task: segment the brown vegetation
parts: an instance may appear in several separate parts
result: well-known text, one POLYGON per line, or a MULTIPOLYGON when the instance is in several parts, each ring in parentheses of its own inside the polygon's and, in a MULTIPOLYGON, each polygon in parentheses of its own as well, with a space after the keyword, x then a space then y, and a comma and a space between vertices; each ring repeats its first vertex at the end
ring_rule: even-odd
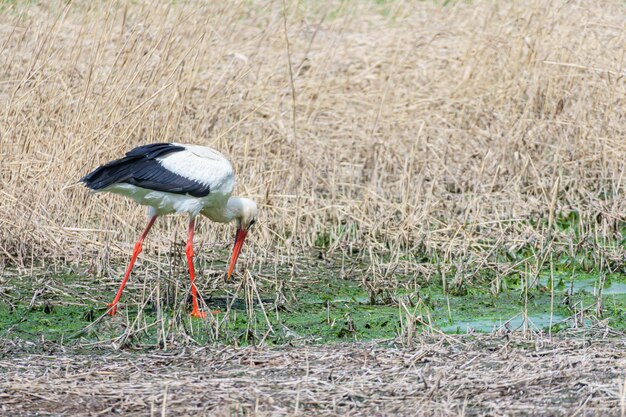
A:
MULTIPOLYGON (((0 360, 0 371, 7 373, 0 383, 0 412, 15 415, 129 415, 176 416, 191 415, 236 416, 250 415, 267 416, 299 415, 434 416, 496 415, 503 416, 609 416, 626 415, 626 386, 622 370, 626 364, 623 355, 623 341, 611 339, 587 341, 588 334, 582 337, 559 341, 511 339, 487 336, 422 339, 419 345, 409 349, 377 344, 268 348, 201 348, 139 354, 128 352, 85 354, 73 351, 55 352, 54 358, 40 354, 22 354, 9 360, 0 360)), ((0 345, 0 358, 13 350, 24 351, 24 346, 0 345)))
MULTIPOLYGON (((517 252, 526 247, 538 254, 582 251, 596 262, 619 260, 624 251, 606 243, 619 237, 625 214, 624 179, 626 153, 623 46, 626 42, 623 2, 472 2, 443 6, 428 2, 70 2, 52 2, 2 4, 0 32, 0 97, 4 105, 0 117, 0 264, 25 266, 41 259, 90 264, 97 271, 128 253, 145 212, 119 196, 90 196, 76 181, 90 169, 143 142, 172 141, 210 145, 230 155, 240 178, 237 193, 255 198, 262 206, 262 221, 247 259, 282 263, 313 246, 323 244, 332 252, 356 249, 363 254, 421 255, 462 270, 496 267, 507 253, 518 263, 517 252), (568 231, 554 233, 554 220, 575 212, 581 235, 568 231)), ((152 248, 168 248, 181 229, 170 226, 180 220, 161 220, 148 244, 152 248)), ((230 244, 232 230, 202 222, 202 242, 230 244)), ((399 264, 406 274, 417 271, 413 261, 399 264)))

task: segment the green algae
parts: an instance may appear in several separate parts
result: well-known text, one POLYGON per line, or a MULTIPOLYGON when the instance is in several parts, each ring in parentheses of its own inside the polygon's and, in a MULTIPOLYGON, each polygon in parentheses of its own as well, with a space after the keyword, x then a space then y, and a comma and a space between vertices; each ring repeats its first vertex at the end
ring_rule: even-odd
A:
POLYGON ((568 327, 568 318, 581 308, 597 305, 600 295, 602 302, 601 318, 607 318, 612 327, 626 329, 626 283, 620 275, 612 275, 600 281, 599 276, 578 274, 572 277, 563 272, 555 276, 553 290, 551 281, 542 274, 535 287, 524 290, 513 285, 496 295, 477 289, 458 295, 445 294, 440 285, 418 286, 411 292, 399 287, 387 289, 388 296, 385 302, 372 303, 372 297, 357 280, 335 280, 333 271, 310 271, 314 279, 285 285, 288 290, 287 302, 276 302, 276 288, 263 288, 252 298, 241 294, 235 300, 232 294, 219 290, 206 297, 205 302, 211 308, 219 308, 221 312, 206 320, 189 318, 185 302, 158 307, 149 301, 140 306, 137 286, 128 289, 123 298, 124 303, 115 319, 104 315, 106 302, 113 294, 110 287, 93 280, 86 286, 84 276, 68 273, 47 276, 45 280, 27 276, 16 276, 6 279, 0 303, 0 337, 60 343, 81 343, 116 342, 137 347, 162 346, 180 339, 199 344, 222 343, 238 345, 296 343, 327 343, 389 339, 405 334, 408 322, 414 322, 415 332, 440 331, 451 333, 482 332, 524 329, 555 332, 568 327))

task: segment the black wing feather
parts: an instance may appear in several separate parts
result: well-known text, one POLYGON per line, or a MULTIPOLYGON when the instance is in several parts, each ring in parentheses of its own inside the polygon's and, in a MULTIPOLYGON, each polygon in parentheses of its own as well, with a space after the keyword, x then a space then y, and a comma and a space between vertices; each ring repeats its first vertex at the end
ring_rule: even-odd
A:
POLYGON ((184 177, 164 168, 156 158, 174 152, 184 151, 185 147, 166 143, 156 143, 137 147, 126 153, 124 158, 118 159, 101 166, 80 180, 93 190, 100 190, 117 183, 125 183, 148 189, 179 194, 187 194, 197 197, 204 197, 210 193, 210 186, 184 177))
POLYGON ((126 153, 126 157, 137 157, 153 159, 157 157, 162 156, 174 152, 185 151, 185 146, 176 145, 169 143, 155 143, 153 144, 143 145, 135 148, 126 153))

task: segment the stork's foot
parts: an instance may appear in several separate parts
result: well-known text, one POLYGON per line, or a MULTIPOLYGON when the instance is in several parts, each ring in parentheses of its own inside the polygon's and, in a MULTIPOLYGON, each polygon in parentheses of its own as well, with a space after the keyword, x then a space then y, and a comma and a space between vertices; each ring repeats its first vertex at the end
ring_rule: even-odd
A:
POLYGON ((192 317, 201 318, 206 318, 207 314, 208 313, 197 310, 193 310, 191 314, 192 317))
POLYGON ((107 304, 107 306, 109 309, 107 314, 111 316, 115 316, 117 308, 117 303, 109 303, 111 304, 107 304))
MULTIPOLYGON (((206 312, 202 312, 198 310, 194 311, 193 310, 191 314, 189 314, 193 317, 202 318, 206 318, 207 314, 206 312)), ((219 314, 222 312, 219 310, 214 310, 210 312, 212 313, 210 314, 215 315, 219 314)))

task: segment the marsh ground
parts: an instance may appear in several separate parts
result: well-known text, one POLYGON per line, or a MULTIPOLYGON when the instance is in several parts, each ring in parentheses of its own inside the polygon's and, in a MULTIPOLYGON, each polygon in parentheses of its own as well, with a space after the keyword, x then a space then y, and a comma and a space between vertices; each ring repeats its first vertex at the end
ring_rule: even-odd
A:
POLYGON ((297 415, 533 415, 623 415, 626 398, 624 373, 626 340, 621 330, 626 300, 623 281, 615 277, 603 286, 604 319, 597 319, 598 284, 583 274, 568 282, 561 276, 553 287, 541 280, 528 292, 512 284, 497 296, 487 292, 446 296, 438 286, 401 286, 374 300, 354 281, 337 279, 333 268, 310 268, 307 277, 284 293, 232 283, 203 296, 209 307, 221 311, 205 321, 187 317, 187 297, 168 306, 166 288, 173 284, 139 268, 140 278, 131 283, 124 298, 124 306, 114 319, 106 315, 104 306, 117 286, 114 279, 95 280, 79 273, 16 275, 2 281, 3 304, 0 310, 0 411, 12 415, 297 415))
MULTIPOLYGON (((17 272, 5 275, 0 282, 2 301, 0 308, 0 336, 28 341, 75 344, 115 344, 119 347, 164 348, 171 341, 179 344, 181 332, 196 343, 223 343, 241 346, 264 344, 278 345, 295 341, 319 344, 351 341, 360 342, 378 339, 411 339, 415 332, 422 334, 511 333, 555 335, 572 329, 604 328, 619 332, 626 327, 626 279, 619 273, 606 275, 601 282, 598 274, 581 272, 540 274, 533 284, 511 280, 497 295, 489 290, 476 289, 458 294, 444 291, 441 285, 420 280, 398 280, 391 286, 382 286, 374 292, 357 279, 338 279, 340 271, 319 260, 300 261, 303 277, 287 285, 277 286, 263 280, 263 273, 254 280, 248 272, 237 282, 225 284, 218 270, 210 282, 198 283, 205 309, 215 313, 205 321, 187 317, 189 300, 186 274, 159 277, 154 267, 137 268, 136 275, 127 288, 118 314, 113 319, 106 314, 106 304, 115 292, 117 284, 115 277, 95 279, 87 273, 39 271, 24 275, 17 272)), ((353 268, 351 274, 358 276, 367 272, 353 268)), ((206 277, 211 275, 211 269, 205 269, 206 277)))

